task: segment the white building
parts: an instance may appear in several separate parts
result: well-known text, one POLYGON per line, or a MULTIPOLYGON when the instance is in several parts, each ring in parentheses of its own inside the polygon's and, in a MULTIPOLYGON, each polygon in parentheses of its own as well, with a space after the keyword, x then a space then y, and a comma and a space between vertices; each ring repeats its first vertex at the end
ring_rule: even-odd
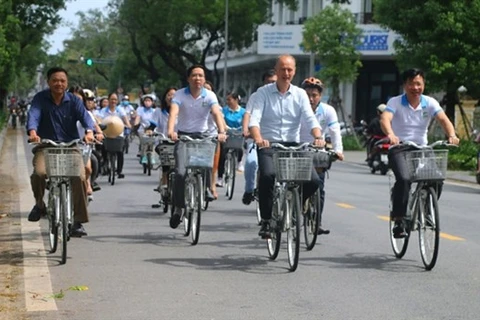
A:
MULTIPOLYGON (((277 56, 281 54, 292 54, 297 59, 297 71, 293 84, 299 84, 305 78, 312 75, 319 67, 318 62, 312 59, 310 53, 305 53, 299 45, 302 39, 303 22, 309 17, 316 15, 325 7, 331 4, 331 0, 299 0, 298 11, 291 11, 285 6, 272 0, 272 24, 258 26, 257 38, 251 47, 240 51, 229 51, 227 59, 227 90, 235 89, 242 95, 248 97, 261 83, 261 76, 267 70, 273 68, 277 56)), ((378 104, 383 103, 390 97, 400 93, 401 83, 398 70, 393 59, 393 43, 398 35, 372 23, 372 0, 351 0, 351 5, 342 5, 357 16, 358 27, 364 30, 363 43, 358 49, 360 53, 363 66, 359 71, 359 75, 355 83, 345 83, 341 85, 341 97, 347 114, 351 115, 353 120, 369 119, 375 115, 375 109, 378 104)), ((217 69, 221 76, 219 84, 223 84, 223 71, 224 61, 220 60, 217 64, 217 69)), ((207 57, 206 66, 213 71, 216 56, 207 57)), ((323 97, 328 98, 328 92, 323 97)), ((223 90, 218 93, 222 96, 223 90)))

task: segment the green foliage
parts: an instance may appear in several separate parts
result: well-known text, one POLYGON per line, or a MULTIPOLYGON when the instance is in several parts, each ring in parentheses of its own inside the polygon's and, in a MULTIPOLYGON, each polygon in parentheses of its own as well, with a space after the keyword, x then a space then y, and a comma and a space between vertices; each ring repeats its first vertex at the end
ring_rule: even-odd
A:
POLYGON ((343 147, 345 151, 355 151, 364 150, 363 146, 357 141, 353 135, 345 135, 347 136, 343 136, 342 139, 343 147))
POLYGON ((8 119, 8 114, 5 110, 1 109, 0 110, 0 132, 6 126, 8 119))
POLYGON ((332 96, 337 97, 339 92, 339 83, 346 81, 353 81, 357 76, 358 67, 361 67, 360 56, 355 48, 358 44, 361 29, 357 28, 354 15, 349 10, 341 8, 339 4, 334 4, 325 8, 317 15, 307 20, 304 25, 303 40, 302 44, 307 52, 313 52, 320 61, 322 68, 320 72, 320 78, 331 85, 333 91, 332 96))
POLYGON ((476 169, 477 163, 478 144, 472 141, 466 140, 462 140, 458 148, 451 148, 449 152, 448 163, 448 170, 455 170, 472 171, 476 169))

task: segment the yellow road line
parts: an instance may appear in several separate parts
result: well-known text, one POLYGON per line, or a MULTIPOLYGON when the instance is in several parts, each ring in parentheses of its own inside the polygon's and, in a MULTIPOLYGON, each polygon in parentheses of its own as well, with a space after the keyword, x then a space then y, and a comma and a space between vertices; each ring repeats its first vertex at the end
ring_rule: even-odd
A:
MULTIPOLYGON (((465 241, 465 239, 457 236, 451 235, 446 233, 440 232, 440 237, 448 240, 455 241, 465 241)), ((376 217, 384 221, 390 221, 390 217, 389 216, 385 216, 379 215, 376 217)))
POLYGON ((354 206, 344 203, 336 203, 336 205, 342 208, 351 209, 355 208, 354 206))

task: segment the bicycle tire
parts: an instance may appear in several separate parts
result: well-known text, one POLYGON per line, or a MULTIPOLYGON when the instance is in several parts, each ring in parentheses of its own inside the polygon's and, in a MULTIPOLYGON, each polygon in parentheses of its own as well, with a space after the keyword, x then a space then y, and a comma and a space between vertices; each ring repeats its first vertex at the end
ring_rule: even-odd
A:
POLYGON ((195 193, 195 204, 193 209, 191 213, 191 225, 192 245, 196 245, 198 242, 200 233, 201 217, 202 208, 203 194, 203 184, 202 180, 203 180, 201 175, 197 175, 195 178, 194 195, 195 193))
POLYGON ((60 200, 61 198, 60 205, 61 203, 60 210, 61 232, 61 238, 62 242, 61 249, 61 259, 60 264, 65 264, 67 259, 67 251, 68 233, 68 229, 67 214, 66 210, 68 210, 67 193, 66 185, 62 182, 60 192, 60 200))
POLYGON ((269 260, 275 260, 278 256, 279 250, 280 250, 282 230, 283 225, 283 220, 280 215, 280 205, 277 198, 274 202, 272 209, 272 217, 271 221, 273 222, 271 236, 270 238, 267 238, 267 248, 269 255, 269 260))
POLYGON ((421 257, 426 270, 431 270, 435 265, 437 260, 439 248, 440 229, 438 201, 436 191, 431 187, 426 187, 425 190, 427 194, 425 199, 420 199, 419 201, 422 209, 418 213, 418 220, 419 242, 421 257), (433 233, 429 242, 426 235, 426 234, 429 228, 433 233), (434 246, 430 250, 427 247, 427 242, 434 246))
POLYGON ((111 176, 110 182, 112 186, 115 184, 116 165, 116 163, 117 157, 115 153, 112 153, 110 156, 110 178, 111 176))
POLYGON ((167 186, 166 195, 164 199, 162 199, 163 205, 164 205, 163 210, 163 212, 166 214, 168 212, 169 206, 170 204, 171 208, 174 208, 173 203, 173 184, 174 174, 173 172, 168 175, 168 179, 167 186))
POLYGON ((48 200, 47 215, 49 222, 49 235, 50 253, 55 253, 57 249, 58 241, 58 221, 56 215, 57 204, 60 198, 54 195, 54 189, 55 187, 51 186, 49 191, 48 200))
MULTIPOLYGON (((205 211, 207 210, 209 206, 209 202, 210 202, 205 195, 205 193, 204 194, 202 202, 202 210, 205 211)), ((206 189, 208 186, 206 184, 207 179, 202 179, 204 182, 203 187, 204 193, 206 190, 206 189)))
POLYGON ((150 176, 151 176, 152 162, 152 155, 149 151, 146 156, 147 158, 147 175, 150 176))
POLYGON ((292 272, 296 270, 298 266, 299 255, 300 241, 300 229, 299 216, 300 212, 299 195, 297 190, 293 190, 295 196, 291 197, 286 197, 284 201, 285 207, 285 213, 283 214, 288 214, 290 217, 290 224, 287 228, 287 249, 289 266, 290 266, 289 270, 292 272))
POLYGON ((126 154, 128 154, 129 150, 129 134, 124 140, 123 152, 126 154))
POLYGON ((307 213, 303 215, 304 219, 303 223, 304 229, 304 233, 306 248, 309 251, 313 249, 316 243, 318 235, 317 235, 319 224, 319 220, 321 205, 321 198, 318 190, 310 197, 309 201, 310 205, 310 209, 307 213))
MULTIPOLYGON (((405 254, 407 250, 411 231, 410 224, 408 220, 404 219, 404 224, 406 228, 407 235, 403 238, 395 238, 393 233, 393 229, 396 222, 390 219, 389 224, 389 229, 390 241, 393 252, 396 258, 401 259, 405 254)), ((390 208, 394 207, 392 206, 392 197, 393 187, 390 191, 390 202, 391 200, 390 208)), ((412 210, 416 210, 416 207, 412 209, 412 210)))
POLYGON ((193 209, 195 205, 195 194, 194 185, 189 182, 191 180, 187 180, 186 188, 185 189, 185 211, 183 216, 184 228, 184 236, 189 236, 191 231, 191 224, 192 218, 191 220, 192 215, 191 214, 193 209))
POLYGON ((262 221, 260 209, 258 198, 255 195, 255 201, 254 199, 255 203, 256 209, 257 225, 261 226, 261 221, 262 221))
POLYGON ((230 159, 229 158, 230 164, 230 172, 228 176, 227 191, 227 196, 228 200, 231 200, 233 196, 234 192, 235 183, 236 177, 236 167, 237 159, 236 152, 234 152, 233 154, 232 152, 230 159))

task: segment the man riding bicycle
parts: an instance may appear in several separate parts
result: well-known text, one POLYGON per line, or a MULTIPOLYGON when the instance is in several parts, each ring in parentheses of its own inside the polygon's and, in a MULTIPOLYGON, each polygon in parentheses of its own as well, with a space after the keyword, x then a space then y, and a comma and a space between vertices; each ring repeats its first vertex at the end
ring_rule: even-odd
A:
MULTIPOLYGON (((303 117, 305 124, 314 138, 314 144, 318 146, 324 145, 319 124, 311 108, 307 94, 304 90, 291 84, 296 70, 296 63, 294 57, 290 55, 283 55, 278 57, 275 67, 277 82, 259 88, 253 99, 253 108, 249 125, 250 132, 258 148, 267 148, 258 150, 259 178, 259 203, 262 220, 259 236, 266 238, 270 237, 270 220, 272 215, 273 197, 275 178, 275 172, 273 162, 273 150, 269 148, 271 142, 279 142, 285 145, 297 145, 300 141, 300 125, 303 117)), ((312 179, 303 185, 303 202, 316 191, 320 183, 317 173, 312 169, 312 179)))
MULTIPOLYGON (((48 70, 47 75, 48 89, 37 93, 33 99, 28 115, 27 130, 29 141, 37 143, 44 139, 48 139, 57 142, 69 142, 79 138, 76 124, 78 120, 86 131, 85 142, 94 142, 94 124, 83 103, 80 99, 71 93, 66 92, 68 85, 68 75, 66 69, 55 67, 48 70)), ((31 184, 36 203, 28 217, 28 221, 37 221, 46 214, 46 207, 43 201, 46 185, 46 172, 44 155, 42 151, 43 146, 38 146, 31 150, 34 154, 33 163, 34 172, 31 176, 31 184)), ((84 171, 80 179, 72 179, 72 198, 74 210, 74 224, 71 231, 71 236, 82 236, 87 234, 81 224, 88 222, 86 187, 85 175, 84 171)))
MULTIPOLYGON (((306 91, 313 111, 321 127, 321 131, 323 135, 327 132, 327 130, 330 134, 334 151, 340 160, 343 160, 343 147, 340 126, 337 114, 334 108, 330 105, 321 102, 322 95, 324 87, 323 83, 318 79, 313 77, 309 77, 302 82, 301 87, 306 91)), ((321 202, 321 206, 319 214, 319 222, 322 222, 321 218, 325 197, 324 187, 325 179, 325 171, 317 172, 320 180, 320 186, 319 184, 321 202)), ((300 135, 300 141, 307 142, 311 140, 310 130, 309 130, 308 126, 302 124, 300 135)), ((317 232, 319 235, 324 234, 329 234, 330 230, 323 228, 320 223, 317 232)))
MULTIPOLYGON (((170 109, 168 121, 168 135, 171 140, 177 141, 179 135, 185 135, 195 138, 199 138, 204 137, 208 129, 208 119, 211 112, 218 128, 218 140, 223 143, 226 139, 226 135, 222 112, 214 92, 204 89, 205 79, 205 70, 203 66, 199 65, 193 65, 187 71, 188 86, 175 92, 170 109), (175 131, 176 124, 178 132, 175 131)), ((185 207, 185 184, 186 172, 182 141, 178 141, 175 147, 175 184, 174 188, 175 210, 170 220, 170 224, 171 228, 177 228, 181 220, 182 212, 185 207)))
MULTIPOLYGON (((432 118, 436 119, 442 127, 445 133, 448 137, 448 142, 454 144, 458 144, 459 140, 455 133, 454 127, 439 104, 438 101, 431 97, 423 95, 425 84, 425 80, 424 71, 417 69, 409 69, 403 73, 402 77, 404 90, 404 94, 391 98, 387 103, 387 107, 381 116, 380 124, 384 133, 386 134, 392 145, 398 144, 402 141, 411 141, 423 146, 428 144, 427 137, 428 126, 432 118)), ((393 230, 393 234, 395 238, 402 238, 406 236, 405 227, 403 224, 403 219, 406 213, 410 187, 409 175, 405 157, 405 153, 414 147, 405 146, 391 149, 389 152, 389 163, 396 179, 393 189, 392 198, 392 207, 391 218, 395 223, 393 230)))

